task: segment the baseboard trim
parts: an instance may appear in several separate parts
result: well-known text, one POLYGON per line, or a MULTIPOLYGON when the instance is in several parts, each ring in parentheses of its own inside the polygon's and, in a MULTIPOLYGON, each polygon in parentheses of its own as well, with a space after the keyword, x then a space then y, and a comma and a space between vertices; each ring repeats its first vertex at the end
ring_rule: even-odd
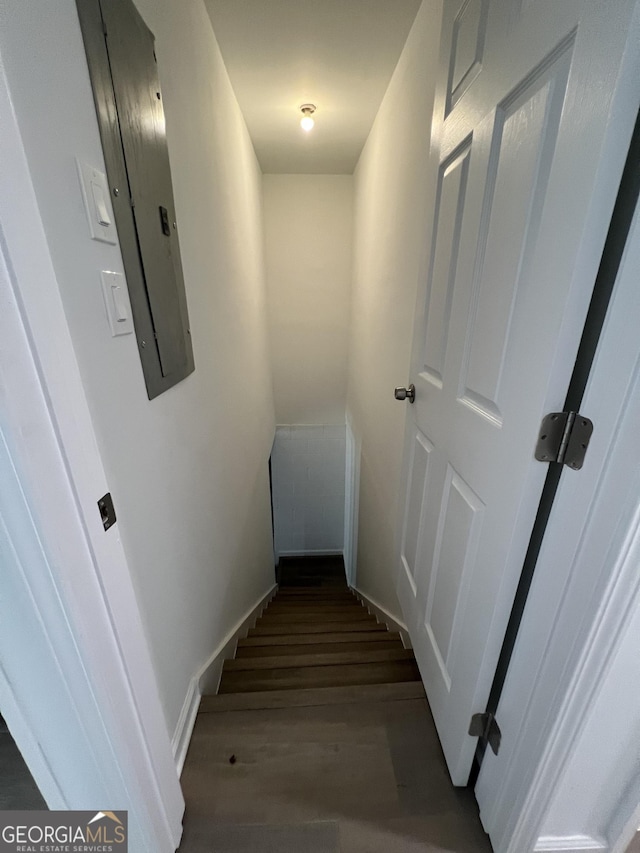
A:
POLYGON ((203 692, 217 693, 225 658, 234 657, 238 639, 246 635, 277 590, 275 583, 255 604, 250 607, 191 679, 179 718, 171 742, 175 764, 179 776, 181 775, 203 692))
POLYGON ((190 682, 183 706, 172 738, 171 745, 178 776, 181 776, 197 714, 201 696, 197 677, 193 677, 190 682))
POLYGON ((534 853, 593 853, 593 851, 607 851, 608 845, 600 839, 585 835, 573 835, 571 836, 543 836, 539 838, 534 849, 534 853))
POLYGON ((352 589, 355 594, 364 604, 370 612, 378 618, 378 620, 386 624, 390 631, 396 631, 400 633, 404 647, 411 650, 412 645, 407 626, 396 618, 385 608, 353 585, 352 589))
POLYGON ((277 590, 277 585, 273 584, 271 588, 249 609, 222 641, 198 672, 196 676, 200 693, 205 692, 215 694, 218 690, 224 659, 234 657, 238 639, 245 636, 249 629, 253 627, 258 617, 274 595, 277 590))

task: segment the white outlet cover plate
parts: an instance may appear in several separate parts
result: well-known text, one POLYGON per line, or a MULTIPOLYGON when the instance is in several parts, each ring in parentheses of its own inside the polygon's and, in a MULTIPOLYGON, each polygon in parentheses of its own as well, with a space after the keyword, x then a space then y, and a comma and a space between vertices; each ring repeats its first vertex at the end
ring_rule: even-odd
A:
POLYGON ((125 278, 122 273, 107 271, 101 271, 102 287, 106 310, 112 336, 126 335, 132 333, 134 329, 128 290, 125 278))
POLYGON ((76 158, 83 198, 89 226, 89 231, 92 239, 114 245, 118 243, 117 231, 112 207, 109 187, 106 174, 94 167, 76 158))

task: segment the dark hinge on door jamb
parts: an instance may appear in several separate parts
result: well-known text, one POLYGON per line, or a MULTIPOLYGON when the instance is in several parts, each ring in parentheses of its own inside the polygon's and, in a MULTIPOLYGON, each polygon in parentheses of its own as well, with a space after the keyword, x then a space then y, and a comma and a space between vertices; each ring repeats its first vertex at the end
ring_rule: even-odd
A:
POLYGON ((501 741, 501 731, 493 713, 488 712, 473 714, 469 727, 469 735, 480 738, 485 744, 488 743, 496 756, 499 752, 501 741))
POLYGON ((543 418, 535 451, 535 458, 540 461, 554 462, 566 465, 574 470, 578 470, 582 468, 587 449, 593 429, 593 422, 578 412, 571 411, 550 413, 543 418))

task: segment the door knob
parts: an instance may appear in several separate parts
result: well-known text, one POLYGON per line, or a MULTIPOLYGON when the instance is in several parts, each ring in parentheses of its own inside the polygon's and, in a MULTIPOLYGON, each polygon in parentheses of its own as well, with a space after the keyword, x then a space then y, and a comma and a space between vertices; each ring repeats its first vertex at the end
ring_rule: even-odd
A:
POLYGON ((410 384, 408 388, 403 387, 399 387, 395 388, 394 393, 395 399, 401 401, 408 399, 411 404, 413 404, 415 400, 415 384, 410 384))

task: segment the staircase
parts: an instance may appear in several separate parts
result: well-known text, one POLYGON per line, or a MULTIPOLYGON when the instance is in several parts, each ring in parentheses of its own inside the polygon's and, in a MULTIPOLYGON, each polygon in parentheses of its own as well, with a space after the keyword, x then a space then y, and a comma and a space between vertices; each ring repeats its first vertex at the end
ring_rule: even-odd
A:
POLYGON ((390 631, 370 614, 340 578, 306 577, 296 573, 296 585, 283 585, 245 639, 239 640, 235 660, 225 660, 218 695, 203 698, 201 711, 254 709, 323 704, 338 704, 369 700, 420 698, 424 695, 418 670, 412 650, 404 648, 399 634, 390 631))
POLYGON ((453 789, 412 652, 404 648, 399 634, 378 623, 346 585, 342 559, 317 558, 280 561, 279 591, 247 637, 239 641, 235 659, 225 661, 218 695, 202 697, 181 781, 187 807, 180 853, 287 851, 370 853, 411 853, 446 850, 458 853, 490 853, 490 847, 478 818, 473 793, 453 789))

